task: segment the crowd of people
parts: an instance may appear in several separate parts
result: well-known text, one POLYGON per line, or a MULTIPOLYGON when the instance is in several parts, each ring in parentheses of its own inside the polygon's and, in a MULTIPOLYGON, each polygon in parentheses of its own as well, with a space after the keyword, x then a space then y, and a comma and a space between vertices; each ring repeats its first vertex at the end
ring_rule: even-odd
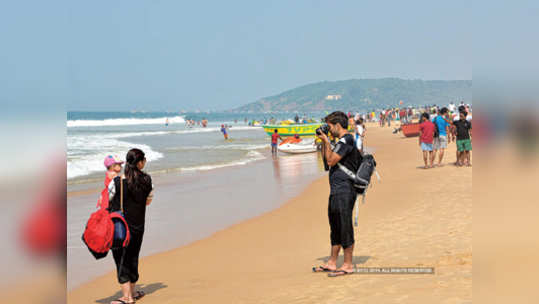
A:
POLYGON ((454 142, 457 148, 455 166, 471 166, 471 159, 472 110, 471 105, 462 102, 458 105, 451 101, 447 107, 441 107, 437 105, 428 105, 415 107, 389 108, 378 110, 373 110, 369 112, 352 114, 352 112, 348 112, 350 130, 354 131, 356 147, 361 151, 364 152, 365 133, 366 131, 365 122, 374 122, 378 123, 380 127, 391 127, 393 122, 394 128, 393 133, 398 133, 401 129, 402 125, 418 121, 420 124, 420 129, 419 144, 423 153, 423 158, 425 165, 423 168, 432 168, 436 166, 441 166, 448 143, 454 142), (395 121, 400 121, 400 126, 395 125, 395 121))
POLYGON ((423 153, 424 169, 433 168, 436 166, 442 166, 442 162, 448 143, 455 142, 457 148, 455 166, 472 166, 470 161, 472 146, 471 142, 472 134, 472 123, 471 106, 462 104, 458 108, 458 113, 455 109, 454 105, 450 103, 449 107, 444 107, 440 109, 434 106, 430 111, 426 110, 421 114, 419 144, 423 153), (435 166, 435 159, 438 154, 438 162, 435 166))
POLYGON ((191 128, 196 126, 207 127, 208 123, 208 120, 204 118, 205 119, 199 120, 195 120, 197 121, 190 119, 185 120, 185 124, 187 128, 191 128))

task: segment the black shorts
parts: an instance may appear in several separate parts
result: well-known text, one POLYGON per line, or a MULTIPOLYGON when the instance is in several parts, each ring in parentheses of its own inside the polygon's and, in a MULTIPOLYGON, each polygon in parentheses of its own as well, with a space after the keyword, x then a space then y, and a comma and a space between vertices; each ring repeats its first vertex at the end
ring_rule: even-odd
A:
POLYGON ((141 247, 143 236, 143 232, 139 232, 135 230, 130 229, 130 242, 126 248, 112 250, 114 259, 116 265, 117 271, 117 278, 119 283, 121 284, 129 282, 134 283, 138 281, 139 277, 138 267, 139 261, 139 255, 141 247))
POLYGON ((332 194, 329 196, 328 215, 331 232, 330 234, 331 246, 340 245, 345 249, 354 244, 354 233, 352 219, 353 210, 357 195, 355 192, 342 192, 344 193, 332 194))

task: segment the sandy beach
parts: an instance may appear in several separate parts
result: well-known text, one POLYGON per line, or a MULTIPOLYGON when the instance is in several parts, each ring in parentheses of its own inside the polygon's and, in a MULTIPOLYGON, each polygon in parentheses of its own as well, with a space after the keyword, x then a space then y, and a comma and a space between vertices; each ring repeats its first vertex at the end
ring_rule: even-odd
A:
MULTIPOLYGON (((359 267, 435 267, 435 274, 359 274, 329 279, 325 273, 311 273, 311 267, 322 264, 329 254, 329 228, 327 216, 327 204, 329 188, 327 175, 314 181, 297 196, 276 209, 236 224, 203 239, 178 248, 143 258, 140 263, 141 278, 137 284, 147 295, 139 302, 146 303, 381 303, 472 303, 472 167, 458 168, 452 165, 455 159, 455 144, 450 143, 444 159, 445 166, 428 170, 420 169, 422 160, 417 138, 406 138, 401 134, 391 134, 392 128, 383 128, 370 124, 367 128, 366 146, 374 147, 382 182, 375 181, 367 196, 366 204, 360 206, 360 217, 353 262, 359 267)), ((121 295, 114 271, 68 292, 68 303, 108 303, 121 295)))

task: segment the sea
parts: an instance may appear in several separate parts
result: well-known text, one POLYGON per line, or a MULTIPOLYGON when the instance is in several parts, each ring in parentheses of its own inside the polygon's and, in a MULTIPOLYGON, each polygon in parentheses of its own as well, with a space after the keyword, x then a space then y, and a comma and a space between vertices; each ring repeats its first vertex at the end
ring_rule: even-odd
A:
POLYGON ((269 148, 268 137, 260 126, 249 126, 249 121, 255 120, 260 121, 271 118, 282 119, 293 118, 293 114, 256 114, 204 113, 140 112, 67 112, 67 173, 68 185, 92 182, 103 179, 105 169, 103 162, 106 155, 114 155, 124 159, 128 150, 135 147, 144 151, 147 161, 146 170, 151 174, 158 174, 170 172, 186 172, 202 170, 210 170, 230 166, 244 165, 264 158, 262 151, 269 148), (209 121, 206 127, 196 124, 190 127, 186 123, 187 119, 198 121, 205 119, 209 121), (228 126, 229 140, 225 140, 220 130, 223 124, 228 126))

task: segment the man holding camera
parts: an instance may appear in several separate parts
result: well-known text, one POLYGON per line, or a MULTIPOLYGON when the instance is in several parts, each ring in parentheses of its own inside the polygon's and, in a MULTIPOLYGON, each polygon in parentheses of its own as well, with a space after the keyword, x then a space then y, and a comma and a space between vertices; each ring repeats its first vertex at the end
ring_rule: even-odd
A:
POLYGON ((337 111, 328 115, 324 120, 327 124, 316 130, 317 136, 322 142, 322 153, 324 160, 330 168, 329 172, 330 192, 328 210, 328 215, 331 233, 330 235, 331 245, 331 255, 326 265, 312 269, 316 272, 330 272, 329 276, 333 277, 345 275, 353 273, 354 269, 352 262, 354 243, 354 233, 352 219, 353 210, 357 195, 356 191, 350 178, 343 170, 339 168, 338 163, 344 166, 353 172, 356 172, 359 166, 359 161, 361 157, 358 150, 356 149, 353 135, 347 132, 348 124, 348 119, 345 113, 337 111), (337 269, 337 258, 342 247, 344 251, 344 262, 341 268, 337 269), (328 137, 330 131, 334 138, 338 138, 337 143, 332 150, 328 137))

